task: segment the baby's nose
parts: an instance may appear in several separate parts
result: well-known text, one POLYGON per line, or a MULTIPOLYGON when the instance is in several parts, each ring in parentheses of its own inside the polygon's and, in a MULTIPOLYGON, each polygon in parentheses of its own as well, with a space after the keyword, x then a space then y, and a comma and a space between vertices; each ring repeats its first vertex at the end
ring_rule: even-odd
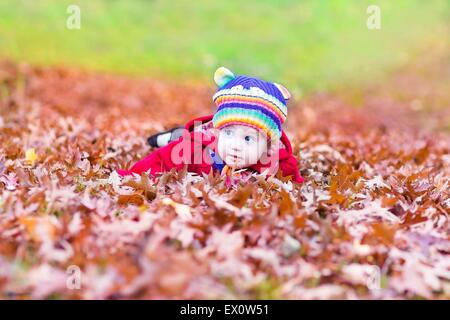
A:
POLYGON ((231 146, 231 150, 234 151, 238 152, 242 149, 241 148, 240 144, 236 143, 233 143, 231 146))

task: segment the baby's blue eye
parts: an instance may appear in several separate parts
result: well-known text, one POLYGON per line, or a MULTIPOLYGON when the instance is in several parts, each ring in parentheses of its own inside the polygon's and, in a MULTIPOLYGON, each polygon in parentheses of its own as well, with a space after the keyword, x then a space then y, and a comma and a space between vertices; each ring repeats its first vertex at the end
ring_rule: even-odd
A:
POLYGON ((248 136, 248 135, 244 137, 245 141, 247 142, 251 142, 255 139, 251 136, 248 136))
POLYGON ((231 136, 233 132, 231 131, 233 130, 228 130, 230 129, 226 130, 225 131, 225 132, 227 136, 231 136))

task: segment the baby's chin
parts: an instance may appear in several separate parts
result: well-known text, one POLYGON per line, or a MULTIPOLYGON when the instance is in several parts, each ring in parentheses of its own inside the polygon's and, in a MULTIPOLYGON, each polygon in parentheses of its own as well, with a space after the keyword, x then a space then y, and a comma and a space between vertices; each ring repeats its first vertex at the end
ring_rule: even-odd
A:
POLYGON ((227 162, 227 165, 231 168, 236 170, 245 168, 249 167, 249 165, 241 164, 230 163, 229 165, 227 162))

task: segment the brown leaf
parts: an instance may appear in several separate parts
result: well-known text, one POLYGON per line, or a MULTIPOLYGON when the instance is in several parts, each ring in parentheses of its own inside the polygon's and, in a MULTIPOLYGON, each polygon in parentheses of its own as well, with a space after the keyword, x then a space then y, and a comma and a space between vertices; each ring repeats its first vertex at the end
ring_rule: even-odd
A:
POLYGON ((119 195, 118 200, 118 204, 124 205, 127 204, 133 204, 139 206, 143 204, 144 202, 142 195, 138 194, 134 193, 136 194, 126 195, 119 195))

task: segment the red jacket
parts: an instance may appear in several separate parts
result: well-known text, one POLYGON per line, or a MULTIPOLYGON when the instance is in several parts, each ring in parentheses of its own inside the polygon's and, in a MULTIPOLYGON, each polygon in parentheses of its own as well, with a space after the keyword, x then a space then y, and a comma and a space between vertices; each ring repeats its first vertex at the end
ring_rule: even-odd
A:
MULTIPOLYGON (((173 167, 180 171, 188 162, 187 171, 199 174, 204 173, 208 174, 213 167, 211 159, 205 152, 205 148, 209 148, 215 151, 217 146, 216 138, 208 136, 203 133, 193 131, 194 125, 195 124, 208 122, 212 120, 213 115, 203 116, 190 121, 185 125, 186 133, 185 140, 181 137, 165 146, 158 149, 136 163, 128 170, 118 170, 117 172, 122 176, 134 173, 140 174, 147 171, 153 174, 170 171, 173 167), (179 155, 178 160, 172 158, 174 153, 179 155), (181 143, 186 143, 186 140, 189 145, 182 147, 181 143)), ((279 169, 283 176, 292 176, 292 182, 301 183, 305 180, 300 174, 295 157, 292 154, 292 148, 289 140, 283 130, 281 140, 285 148, 279 148, 279 159, 272 168, 279 169)), ((258 162, 247 169, 249 169, 260 173, 269 168, 271 163, 264 164, 259 161, 258 162)), ((275 173, 272 169, 270 173, 275 173)))

